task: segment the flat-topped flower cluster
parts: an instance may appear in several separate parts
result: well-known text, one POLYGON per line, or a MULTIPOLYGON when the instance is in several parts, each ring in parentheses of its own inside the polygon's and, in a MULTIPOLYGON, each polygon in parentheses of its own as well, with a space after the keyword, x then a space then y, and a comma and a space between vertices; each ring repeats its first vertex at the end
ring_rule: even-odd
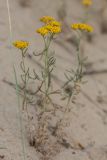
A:
POLYGON ((40 17, 40 21, 44 23, 42 27, 38 28, 36 32, 42 35, 43 36, 50 34, 54 34, 52 35, 57 34, 61 32, 61 23, 55 20, 53 17, 49 16, 45 16, 41 18, 40 17))
POLYGON ((88 6, 92 5, 92 0, 84 0, 82 1, 83 5, 84 5, 88 7, 88 6))
POLYGON ((71 25, 71 28, 75 30, 79 30, 83 31, 92 32, 93 31, 93 27, 90 25, 83 23, 75 23, 71 25))
POLYGON ((29 46, 29 42, 25 41, 18 40, 14 42, 13 41, 13 45, 17 48, 22 50, 28 47, 29 46))

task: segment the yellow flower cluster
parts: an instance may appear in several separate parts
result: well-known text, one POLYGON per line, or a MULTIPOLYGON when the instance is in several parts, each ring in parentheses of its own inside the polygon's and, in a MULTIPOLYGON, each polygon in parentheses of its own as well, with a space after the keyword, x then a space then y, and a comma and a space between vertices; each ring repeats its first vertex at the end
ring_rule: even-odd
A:
POLYGON ((61 23, 57 21, 53 20, 55 21, 51 21, 49 24, 52 26, 60 27, 61 25, 61 23))
POLYGON ((84 0, 82 1, 83 5, 88 7, 88 6, 92 5, 92 0, 84 0))
POLYGON ((42 35, 43 36, 47 35, 48 33, 48 31, 46 27, 44 26, 38 29, 37 30, 36 32, 42 35))
POLYGON ((48 23, 55 20, 53 17, 49 16, 42 16, 44 17, 40 18, 40 21, 46 23, 48 23))
POLYGON ((29 45, 30 44, 26 41, 16 41, 14 42, 13 43, 13 44, 16 48, 20 49, 24 49, 28 47, 29 45))
POLYGON ((71 28, 75 30, 79 30, 83 31, 92 32, 93 31, 93 27, 87 24, 83 23, 76 23, 74 24, 73 25, 72 23, 71 28))
POLYGON ((46 16, 45 16, 40 19, 40 20, 46 24, 42 27, 38 29, 37 28, 37 33, 42 34, 40 35, 44 36, 50 33, 51 34, 57 34, 61 32, 61 23, 57 21, 52 17, 46 16))
POLYGON ((45 26, 45 27, 48 31, 49 32, 55 34, 62 32, 61 31, 61 23, 57 21, 53 20, 55 21, 52 21, 45 26))
POLYGON ((54 26, 49 25, 45 26, 49 33, 56 34, 61 32, 61 28, 57 26, 54 26))

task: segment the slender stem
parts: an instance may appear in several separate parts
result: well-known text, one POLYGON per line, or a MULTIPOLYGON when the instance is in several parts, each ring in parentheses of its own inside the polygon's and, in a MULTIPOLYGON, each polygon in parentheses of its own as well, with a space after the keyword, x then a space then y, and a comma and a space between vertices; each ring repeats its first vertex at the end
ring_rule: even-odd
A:
POLYGON ((44 37, 43 36, 45 46, 44 57, 44 76, 45 90, 45 107, 44 107, 46 110, 46 100, 48 96, 49 88, 49 75, 50 77, 49 73, 50 75, 49 70, 49 63, 48 59, 49 55, 49 49, 52 38, 51 34, 50 36, 46 38, 44 37))
POLYGON ((78 78, 81 79, 80 75, 81 76, 81 73, 82 73, 83 64, 82 64, 81 58, 80 58, 80 43, 81 43, 81 37, 82 35, 79 35, 79 38, 78 38, 78 46, 77 46, 77 59, 78 59, 78 67, 77 67, 77 80, 78 80, 78 78), (78 77, 79 76, 79 77, 78 77))
POLYGON ((20 104, 19 91, 18 83, 17 78, 16 71, 14 65, 13 66, 13 67, 15 79, 16 84, 15 85, 17 97, 18 103, 19 115, 20 127, 21 135, 22 149, 23 155, 23 159, 26 160, 26 156, 25 147, 24 132, 23 122, 22 117, 22 113, 20 108, 20 104))
POLYGON ((26 70, 25 63, 25 58, 23 53, 23 49, 22 51, 22 64, 23 70, 22 68, 23 74, 24 80, 23 78, 24 82, 24 87, 23 85, 24 89, 24 94, 23 107, 23 109, 25 104, 27 110, 27 97, 26 93, 28 80, 28 70, 26 70))

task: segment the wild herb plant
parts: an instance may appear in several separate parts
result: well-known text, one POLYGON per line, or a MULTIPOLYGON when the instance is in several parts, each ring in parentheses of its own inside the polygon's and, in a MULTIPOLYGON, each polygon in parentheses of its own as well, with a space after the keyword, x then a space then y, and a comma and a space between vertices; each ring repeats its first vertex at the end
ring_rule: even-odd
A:
POLYGON ((34 69, 33 71, 34 75, 32 78, 30 71, 31 73, 30 69, 26 64, 26 59, 29 43, 26 41, 15 41, 13 44, 14 46, 20 50, 21 54, 21 60, 20 64, 21 74, 21 78, 22 82, 20 87, 19 88, 19 93, 23 98, 23 105, 22 103, 23 109, 27 109, 27 105, 30 103, 32 103, 32 96, 31 98, 27 92, 28 88, 29 80, 34 80, 39 79, 37 74, 36 73, 34 69))
MULTIPOLYGON (((89 25, 85 23, 76 23, 71 25, 71 27, 72 31, 76 32, 76 42, 77 40, 76 53, 77 63, 76 70, 71 69, 69 70, 67 69, 65 74, 66 80, 62 87, 58 90, 54 90, 52 86, 53 79, 52 78, 52 74, 54 70, 56 61, 55 54, 52 53, 50 47, 51 49, 51 44, 54 39, 61 31, 61 24, 52 17, 48 16, 43 16, 40 20, 43 24, 43 26, 36 30, 37 33, 41 35, 42 38, 44 43, 44 47, 43 51, 39 54, 34 53, 35 56, 41 56, 42 63, 43 65, 43 69, 41 70, 41 74, 37 75, 35 70, 33 70, 34 76, 34 77, 31 76, 31 72, 30 68, 26 65, 26 57, 29 44, 28 42, 24 41, 17 41, 12 44, 21 51, 21 55, 22 59, 20 65, 20 66, 22 73, 21 75, 22 85, 19 89, 19 94, 22 95, 23 99, 23 107, 27 107, 28 103, 32 104, 32 98, 28 93, 28 85, 30 80, 36 80, 40 81, 40 85, 36 91, 34 92, 35 96, 39 93, 43 95, 41 101, 42 105, 37 107, 39 107, 39 108, 37 120, 38 120, 38 126, 36 129, 35 137, 34 138, 30 144, 35 146, 37 150, 38 151, 42 154, 45 159, 50 159, 50 155, 51 155, 51 157, 55 150, 55 144, 56 144, 58 140, 57 139, 52 143, 51 138, 52 140, 52 136, 56 136, 57 138, 57 130, 59 130, 61 125, 62 125, 62 121, 64 121, 65 116, 71 109, 70 103, 75 101, 76 96, 80 93, 83 75, 83 69, 85 58, 82 58, 80 54, 80 44, 84 33, 92 32, 93 30, 92 26, 89 25), (67 101, 67 105, 63 107, 64 112, 61 120, 59 118, 53 131, 52 135, 49 134, 49 123, 50 119, 52 121, 53 116, 52 118, 51 112, 55 109, 49 110, 49 105, 53 105, 53 107, 57 107, 53 104, 53 101, 51 97, 52 94, 60 94, 62 98, 62 100, 66 100, 67 101)), ((56 152, 60 150, 56 146, 57 150, 56 152)), ((57 109, 60 110, 60 108, 57 109)))
POLYGON ((50 100, 51 103, 50 95, 55 93, 58 91, 53 91, 52 88, 52 73, 54 69, 56 60, 55 55, 51 53, 50 49, 51 43, 56 35, 61 32, 61 26, 60 22, 56 21, 53 17, 45 16, 40 19, 40 20, 43 24, 43 26, 41 28, 37 29, 37 33, 38 33, 42 36, 44 43, 44 48, 41 54, 40 55, 42 56, 43 64, 44 68, 42 72, 42 81, 44 86, 43 86, 44 88, 40 90, 44 95, 43 103, 44 105, 42 106, 44 106, 43 110, 46 111, 47 109, 47 105, 50 100))

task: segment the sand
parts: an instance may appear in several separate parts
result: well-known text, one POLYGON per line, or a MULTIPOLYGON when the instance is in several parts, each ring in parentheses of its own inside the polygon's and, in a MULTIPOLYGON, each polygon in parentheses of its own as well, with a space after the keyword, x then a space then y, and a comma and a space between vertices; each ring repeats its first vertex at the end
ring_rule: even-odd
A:
MULTIPOLYGON (((63 5, 63 2, 65 7, 62 9, 66 12, 64 20, 69 26, 73 22, 77 22, 84 14, 84 9, 80 3, 80 0, 57 0, 39 0, 41 1, 33 0, 25 0, 25 3, 22 3, 23 0, 9 0, 10 6, 12 25, 12 37, 11 37, 9 29, 8 13, 6 5, 6 0, 0 0, 0 59, 0 128, 0 160, 18 160, 23 159, 23 149, 21 141, 20 119, 17 102, 17 97, 14 88, 5 82, 10 82, 14 83, 13 65, 15 65, 18 74, 20 74, 19 66, 20 56, 17 50, 11 46, 11 41, 18 39, 27 40, 31 43, 30 54, 34 49, 38 50, 42 49, 43 45, 41 45, 42 41, 39 35, 35 33, 36 28, 40 26, 38 19, 44 15, 49 15, 53 16, 59 20, 58 13, 63 5)), ((84 40, 82 45, 84 48, 84 52, 85 56, 88 56, 87 65, 87 72, 90 72, 84 76, 84 80, 88 82, 82 86, 82 90, 79 96, 75 105, 72 105, 72 111, 69 116, 70 118, 70 123, 69 127, 66 127, 65 131, 71 138, 71 142, 74 148, 64 149, 58 154, 54 156, 53 160, 107 160, 107 69, 107 43, 107 33, 106 29, 107 25, 106 20, 107 14, 107 10, 106 6, 104 12, 100 9, 104 8, 103 1, 105 0, 95 0, 90 14, 90 23, 95 27, 91 42, 84 40), (101 31, 102 22, 105 26, 105 30, 101 31), (79 146, 80 143, 83 148, 77 146, 79 146)), ((69 67, 76 63, 74 61, 75 47, 70 41, 66 42, 72 35, 66 26, 65 28, 65 34, 60 37, 53 43, 52 47, 55 51, 57 59, 57 70, 55 70, 54 75, 58 78, 55 81, 55 88, 59 87, 64 79, 64 70, 69 67)), ((30 146, 28 142, 27 136, 26 129, 24 129, 24 140, 25 146, 26 160, 39 160, 39 154, 37 153, 35 148, 30 146)), ((33 61, 28 59, 28 64, 33 67, 37 67, 37 71, 40 70, 38 64, 38 60, 33 61)), ((30 110, 34 110, 33 105, 30 110)), ((26 123, 23 119, 23 127, 25 123, 26 123)), ((56 101, 57 103, 57 96, 56 101)))

